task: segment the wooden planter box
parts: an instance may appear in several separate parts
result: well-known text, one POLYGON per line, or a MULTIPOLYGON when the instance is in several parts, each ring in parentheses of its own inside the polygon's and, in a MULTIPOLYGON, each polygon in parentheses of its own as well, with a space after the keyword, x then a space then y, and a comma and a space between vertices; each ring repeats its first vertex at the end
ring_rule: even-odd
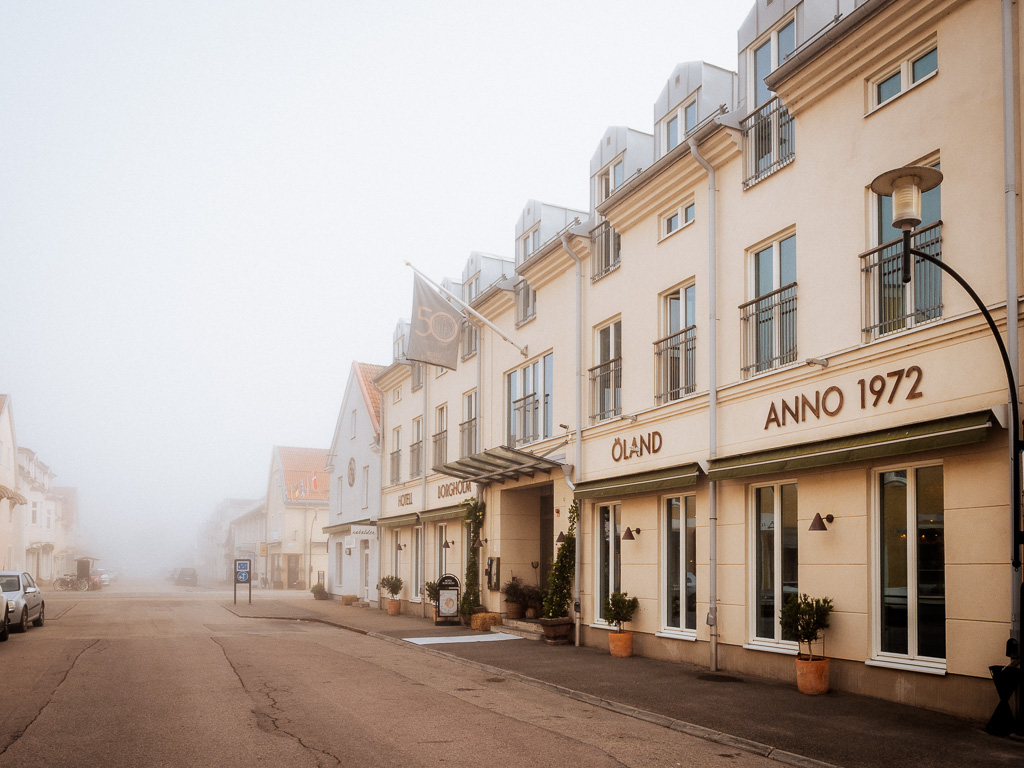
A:
POLYGON ((573 638, 571 637, 574 623, 572 618, 566 617, 552 619, 542 618, 538 620, 544 632, 544 642, 553 645, 569 644, 573 638))

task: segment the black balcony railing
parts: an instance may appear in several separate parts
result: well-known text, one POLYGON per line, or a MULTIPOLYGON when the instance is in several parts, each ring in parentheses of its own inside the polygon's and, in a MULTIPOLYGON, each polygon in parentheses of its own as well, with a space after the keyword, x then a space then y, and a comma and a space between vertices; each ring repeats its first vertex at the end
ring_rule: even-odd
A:
POLYGON ((459 424, 460 432, 460 458, 470 456, 477 452, 477 419, 473 417, 459 424))
POLYGON ((423 445, 422 440, 410 444, 410 476, 413 478, 421 477, 423 470, 423 445))
POLYGON ((654 343, 656 375, 656 401, 660 404, 678 399, 685 395, 693 393, 695 389, 696 337, 696 326, 690 326, 654 343))
POLYGON ((447 430, 443 430, 433 435, 433 466, 439 466, 447 463, 447 430))
POLYGON ((742 123, 745 169, 743 185, 746 190, 791 162, 795 156, 795 127, 793 119, 788 110, 777 98, 773 98, 750 114, 742 123))
MULTIPOLYGON (((942 314, 942 289, 940 268, 922 259, 914 257, 912 282, 906 285, 902 281, 902 237, 879 246, 861 255, 865 287, 864 332, 870 340, 940 318, 942 314)), ((942 221, 915 230, 912 234, 914 248, 936 258, 942 258, 942 221)))
POLYGON ((393 451, 390 455, 390 480, 391 484, 396 484, 400 482, 401 475, 400 471, 401 451, 393 451))
POLYGON ((591 420, 597 422, 621 414, 621 395, 622 359, 618 357, 589 369, 589 377, 591 385, 591 399, 592 407, 591 420))
POLYGON ((745 339, 743 374, 747 376, 776 368, 794 362, 797 356, 797 283, 791 283, 745 304, 740 307, 745 339))
POLYGON ((608 222, 603 222, 592 230, 595 251, 591 279, 595 281, 619 266, 620 260, 620 237, 608 222))

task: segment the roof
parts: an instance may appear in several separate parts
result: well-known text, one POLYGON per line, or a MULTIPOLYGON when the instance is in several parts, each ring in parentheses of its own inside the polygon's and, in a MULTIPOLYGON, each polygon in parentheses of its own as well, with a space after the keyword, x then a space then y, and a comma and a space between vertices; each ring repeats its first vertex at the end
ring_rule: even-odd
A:
POLYGON ((382 410, 382 400, 381 393, 373 383, 373 379, 384 370, 384 366, 357 362, 352 363, 374 428, 375 433, 379 436, 382 410))
POLYGON ((329 497, 330 476, 325 470, 328 457, 328 449, 275 446, 274 450, 282 470, 286 502, 319 501, 327 501, 329 497))

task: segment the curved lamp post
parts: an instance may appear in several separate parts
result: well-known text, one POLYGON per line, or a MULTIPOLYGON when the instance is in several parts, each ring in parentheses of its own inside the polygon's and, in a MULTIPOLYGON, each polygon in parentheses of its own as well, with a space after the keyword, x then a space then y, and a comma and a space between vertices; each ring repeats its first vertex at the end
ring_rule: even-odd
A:
MULTIPOLYGON (((1019 572, 1021 567, 1021 550, 1024 546, 1024 533, 1021 529, 1021 451, 1024 446, 1020 436, 1020 420, 1017 385, 1006 346, 988 309, 974 290, 957 272, 939 259, 912 247, 911 231, 921 224, 921 194, 937 187, 943 178, 939 169, 923 166, 908 166, 883 173, 871 182, 871 189, 875 194, 892 197, 892 227, 902 229, 902 284, 908 284, 912 278, 912 255, 933 264, 954 279, 969 295, 984 317, 997 344, 1006 373, 1011 415, 1010 447, 1011 451, 1010 505, 1012 518, 1011 563, 1013 570, 1019 572)), ((1023 675, 1018 669, 1017 680, 1017 710, 1016 729, 1018 734, 1024 735, 1024 692, 1020 688, 1023 675)), ((1007 655, 1020 663, 1020 638, 1011 636, 1007 646, 1007 655)), ((1024 589, 1019 599, 1016 627, 1011 626, 1011 633, 1020 634, 1020 618, 1024 608, 1024 589)), ((1011 333, 1010 310, 1007 306, 1007 333, 1011 333)))

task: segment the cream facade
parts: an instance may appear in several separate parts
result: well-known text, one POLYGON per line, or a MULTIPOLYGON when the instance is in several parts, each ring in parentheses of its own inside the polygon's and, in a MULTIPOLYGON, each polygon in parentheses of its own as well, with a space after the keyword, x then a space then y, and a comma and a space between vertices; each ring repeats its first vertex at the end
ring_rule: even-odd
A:
POLYGON ((22 514, 27 501, 24 496, 18 489, 18 454, 10 395, 0 394, 0 559, 4 569, 17 569, 21 567, 23 552, 23 529, 22 514))
POLYGON ((330 476, 324 469, 327 463, 327 449, 274 446, 269 473, 266 502, 267 569, 271 586, 276 589, 307 589, 322 578, 326 582, 327 564, 327 535, 323 531, 323 523, 328 517, 330 476))
MULTIPOLYGON (((602 137, 591 164, 591 210, 585 213, 529 201, 515 229, 513 269, 469 289, 465 271, 460 296, 515 344, 480 322, 456 372, 410 365, 401 357, 409 324, 399 323, 394 362, 375 379, 384 399, 381 570, 406 579, 405 601, 421 601, 421 583, 445 571, 462 577, 471 546, 479 543, 483 604, 502 611, 498 586, 513 575, 542 585, 571 502, 580 502, 577 628, 581 643, 602 646, 611 627, 602 619, 604 599, 614 590, 639 596, 637 653, 792 680, 796 646, 779 627, 779 609, 790 595, 830 596, 835 604, 825 650, 833 660, 831 686, 976 718, 988 717, 997 701, 987 668, 1006 663, 1007 639, 1019 630, 1020 572, 1011 568, 1010 451, 1007 382, 993 337, 968 294, 931 264, 918 259, 904 285, 890 198, 871 191, 874 178, 902 165, 940 169, 942 185, 924 193, 913 245, 957 270, 982 298, 1019 364, 1020 210, 1012 173, 1019 173, 1020 95, 1005 110, 999 1, 889 2, 758 1, 740 30, 737 73, 693 61, 678 65, 655 103, 649 132, 614 126, 602 137), (475 441, 454 454, 450 415, 474 392, 475 441), (467 542, 457 502, 471 494, 486 502, 481 542, 467 542), (426 452, 440 441, 449 452, 406 470, 413 443, 426 452)), ((1009 33, 1018 52, 1021 21, 1014 11, 1009 33)), ((1013 64, 1009 94, 1020 92, 1019 64, 1013 64)))

